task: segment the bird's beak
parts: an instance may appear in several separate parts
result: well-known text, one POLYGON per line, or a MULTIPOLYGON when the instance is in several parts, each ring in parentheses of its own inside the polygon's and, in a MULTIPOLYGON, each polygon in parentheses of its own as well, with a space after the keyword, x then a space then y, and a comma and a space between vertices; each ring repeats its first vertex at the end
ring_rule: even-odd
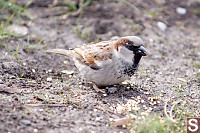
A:
POLYGON ((142 46, 140 46, 137 50, 136 54, 137 53, 143 55, 141 56, 146 56, 147 54, 146 49, 142 46))

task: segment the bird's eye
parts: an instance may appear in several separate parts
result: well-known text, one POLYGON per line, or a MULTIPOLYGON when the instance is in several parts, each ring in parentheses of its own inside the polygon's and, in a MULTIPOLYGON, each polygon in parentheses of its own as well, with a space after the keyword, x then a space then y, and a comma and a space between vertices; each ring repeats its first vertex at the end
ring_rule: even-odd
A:
POLYGON ((133 45, 131 44, 126 44, 128 45, 124 46, 130 50, 134 49, 133 48, 133 45))

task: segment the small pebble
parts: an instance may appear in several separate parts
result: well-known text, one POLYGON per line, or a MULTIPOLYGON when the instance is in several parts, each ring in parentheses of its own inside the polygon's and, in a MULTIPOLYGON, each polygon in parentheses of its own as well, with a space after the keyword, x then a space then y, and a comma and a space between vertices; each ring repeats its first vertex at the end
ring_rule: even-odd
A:
POLYGON ((104 118, 102 116, 98 115, 97 116, 95 120, 98 121, 102 120, 104 118))
POLYGON ((42 94, 38 91, 33 92, 36 94, 42 94))
POLYGON ((52 73, 52 70, 50 69, 49 68, 48 73, 52 73))
POLYGON ((34 133, 37 133, 38 131, 38 129, 34 129, 34 133))
POLYGON ((177 7, 176 9, 176 13, 180 15, 185 15, 187 11, 186 9, 181 7, 177 7))
POLYGON ((129 82, 125 81, 122 82, 123 85, 126 85, 131 84, 129 82))
POLYGON ((35 69, 32 69, 32 72, 35 73, 36 72, 35 69))
POLYGON ((15 76, 11 76, 10 79, 15 79, 16 77, 15 76))
POLYGON ((51 76, 50 78, 49 76, 47 79, 48 82, 51 82, 52 80, 51 76))
POLYGON ((108 94, 103 94, 104 97, 108 96, 106 95, 108 94))
POLYGON ((149 40, 150 42, 154 42, 154 41, 151 37, 149 40))
POLYGON ((68 61, 63 61, 64 64, 68 64, 68 61))
POLYGON ((21 122, 22 123, 27 126, 30 126, 31 125, 31 121, 30 120, 26 120, 25 119, 21 120, 21 122))
POLYGON ((69 109, 73 109, 74 107, 71 105, 68 106, 69 109))
POLYGON ((0 78, 0 84, 3 84, 4 83, 0 78))
POLYGON ((119 36, 115 36, 111 37, 111 40, 115 40, 119 39, 119 36))
POLYGON ((13 24, 14 25, 11 25, 7 26, 6 30, 10 32, 13 32, 18 34, 22 36, 24 36, 28 34, 28 32, 29 32, 27 27, 13 24))
POLYGON ((74 71, 72 70, 62 70, 61 72, 64 74, 70 75, 74 74, 74 71))
POLYGON ((108 93, 111 93, 112 94, 116 92, 117 90, 117 88, 115 87, 111 87, 109 88, 108 89, 108 93))
POLYGON ((80 126, 79 131, 82 131, 84 129, 81 127, 80 126))
POLYGON ((164 23, 159 21, 158 23, 157 21, 157 24, 158 28, 162 31, 166 31, 167 27, 168 26, 164 23))
POLYGON ((17 119, 17 116, 14 115, 10 117, 12 117, 12 119, 17 119))
POLYGON ((44 109, 40 109, 37 111, 42 112, 44 111, 44 109))

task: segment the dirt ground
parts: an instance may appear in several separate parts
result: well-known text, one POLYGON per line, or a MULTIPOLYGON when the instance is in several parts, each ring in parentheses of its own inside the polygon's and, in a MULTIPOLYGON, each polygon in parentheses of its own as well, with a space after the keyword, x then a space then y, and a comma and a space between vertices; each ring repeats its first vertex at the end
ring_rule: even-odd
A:
MULTIPOLYGON (((165 1, 159 0, 150 1, 146 0, 128 1, 138 8, 113 0, 95 0, 87 7, 79 13, 67 14, 68 10, 60 3, 53 5, 51 1, 40 0, 34 0, 27 10, 34 18, 32 21, 24 17, 21 26, 26 27, 28 31, 28 35, 21 37, 4 40, 0 50, 0 132, 79 132, 88 132, 92 133, 97 132, 129 132, 125 127, 113 127, 110 120, 124 117, 125 114, 116 112, 116 108, 118 104, 126 103, 128 99, 137 99, 139 97, 145 101, 140 106, 152 107, 152 113, 163 112, 164 101, 168 99, 172 101, 183 100, 187 100, 195 113, 199 115, 200 83, 200 16, 194 12, 200 5, 200 1, 190 0, 186 1, 170 0, 165 1), (131 87, 124 85, 117 86, 117 91, 103 95, 94 91, 87 83, 81 83, 78 71, 69 57, 65 57, 60 55, 48 54, 44 51, 53 48, 73 48, 84 43, 94 41, 108 40, 116 36, 124 36, 126 35, 135 35, 139 36, 144 40, 146 48, 148 52, 148 56, 143 58, 138 72, 129 81, 133 86, 131 87), (149 97, 155 97, 158 96, 164 100, 154 106, 149 103, 149 97), (183 7, 187 10, 186 14, 181 15, 176 12, 176 7, 183 7), (166 23, 167 29, 162 31, 157 25, 158 21, 166 23)), ((17 4, 24 5, 25 1, 21 1, 17 4)))

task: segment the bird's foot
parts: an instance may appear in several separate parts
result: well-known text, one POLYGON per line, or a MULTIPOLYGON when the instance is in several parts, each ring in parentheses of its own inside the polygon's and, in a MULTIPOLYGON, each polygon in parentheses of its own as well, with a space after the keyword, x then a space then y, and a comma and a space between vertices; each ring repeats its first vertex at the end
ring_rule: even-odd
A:
POLYGON ((100 89, 97 85, 93 83, 93 87, 95 90, 95 91, 99 93, 99 92, 102 93, 106 93, 106 91, 102 89, 100 89))

